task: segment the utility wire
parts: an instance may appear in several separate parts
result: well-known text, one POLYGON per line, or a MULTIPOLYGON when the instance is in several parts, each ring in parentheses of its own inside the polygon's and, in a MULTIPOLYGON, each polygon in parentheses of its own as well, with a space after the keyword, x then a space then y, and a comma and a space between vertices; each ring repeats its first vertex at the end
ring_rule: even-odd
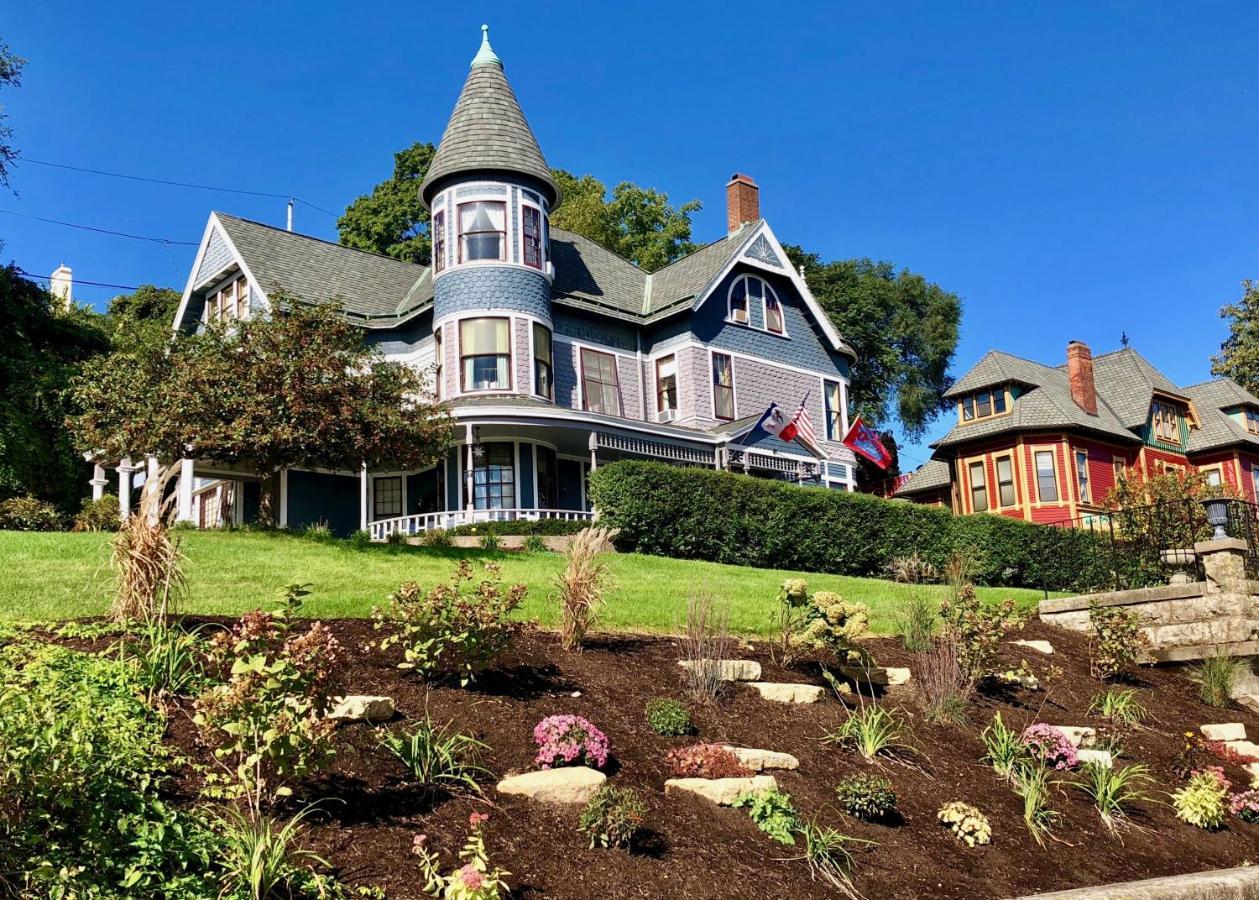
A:
MULTIPOLYGON (((74 286, 83 285, 100 286, 104 287, 127 290, 138 290, 139 286, 126 285, 85 280, 74 277, 73 282, 74 286)), ((16 270, 20 275, 37 280, 50 281, 52 276, 35 275, 19 267, 16 270)))
POLYGON ((294 195, 269 192, 256 191, 145 177, 34 159, 23 155, 19 161, 56 168, 85 173, 150 183, 195 189, 294 201, 338 219, 339 215, 294 195))
POLYGON ((144 236, 127 233, 75 223, 46 218, 4 209, 0 209, 0 214, 3 214, 92 232, 168 245, 199 246, 199 242, 184 241, 164 238, 144 236))

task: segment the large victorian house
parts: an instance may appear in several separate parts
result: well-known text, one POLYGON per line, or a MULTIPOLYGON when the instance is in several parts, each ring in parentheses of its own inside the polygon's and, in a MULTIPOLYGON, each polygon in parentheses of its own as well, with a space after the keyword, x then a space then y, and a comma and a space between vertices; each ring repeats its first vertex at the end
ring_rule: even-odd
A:
MULTIPOLYGON (((848 379, 853 353, 825 316, 759 211, 758 186, 738 173, 727 184, 728 234, 651 274, 587 239, 551 226, 548 219, 563 199, 495 52, 484 38, 419 193, 432 215, 432 266, 413 265, 216 212, 209 218, 174 326, 193 331, 215 317, 243 317, 268 308, 268 297, 279 289, 308 302, 335 302, 385 356, 427 370, 458 423, 458 442, 439 465, 424 471, 367 471, 349 459, 344 470, 279 472, 278 517, 290 528, 325 521, 340 532, 369 527, 376 538, 490 518, 589 517, 586 475, 604 461, 633 457, 720 468, 845 490, 854 489, 853 455, 840 442, 847 428, 848 379), (817 427, 820 454, 778 440, 753 427, 772 402, 789 415, 804 401, 817 427)), ((246 475, 206 460, 184 460, 178 516, 205 525, 248 520, 257 504, 258 486, 246 475)), ((123 461, 121 478, 130 479, 131 461, 123 461)))
POLYGON ((1218 379, 1183 388, 1175 385, 1135 350, 1126 348, 1094 358, 1086 344, 1070 342, 1064 365, 1047 366, 997 351, 988 352, 946 395, 956 403, 957 423, 935 446, 933 457, 896 490, 897 497, 949 507, 959 514, 989 512, 1047 524, 1089 519, 1102 510, 1105 499, 1120 477, 1142 478, 1168 470, 1197 468, 1207 480, 1253 502, 1259 494, 1259 400, 1230 379, 1218 379))

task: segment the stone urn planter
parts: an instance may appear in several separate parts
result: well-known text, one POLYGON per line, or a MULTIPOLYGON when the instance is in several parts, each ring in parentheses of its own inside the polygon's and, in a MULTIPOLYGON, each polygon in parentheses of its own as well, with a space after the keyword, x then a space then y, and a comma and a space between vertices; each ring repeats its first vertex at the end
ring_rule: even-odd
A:
POLYGON ((1214 528, 1212 539, 1219 540, 1227 538, 1225 527, 1228 521, 1228 500, 1224 498, 1211 498, 1202 501, 1205 508, 1208 523, 1214 528))
POLYGON ((1196 562, 1196 552, 1190 548, 1172 548, 1161 551, 1160 555, 1162 563, 1171 571, 1168 577, 1168 583, 1174 585, 1188 584, 1193 580, 1190 571, 1196 562))

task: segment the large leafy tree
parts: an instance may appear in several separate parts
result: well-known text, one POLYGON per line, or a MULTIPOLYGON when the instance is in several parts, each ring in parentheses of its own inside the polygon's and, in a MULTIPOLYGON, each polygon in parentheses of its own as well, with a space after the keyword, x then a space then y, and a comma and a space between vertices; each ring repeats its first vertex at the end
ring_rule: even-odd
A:
POLYGON ((72 388, 76 412, 68 421, 81 450, 98 449, 113 457, 155 455, 167 463, 186 456, 238 465, 257 475, 263 487, 262 519, 269 522, 274 474, 286 467, 356 468, 363 461, 373 468, 416 469, 431 465, 441 457, 452 433, 452 419, 432 397, 426 374, 386 360, 364 343, 363 334, 332 305, 310 306, 278 294, 270 315, 206 329, 202 334, 177 336, 168 346, 140 341, 89 363, 72 388))
POLYGON ((858 357, 852 369, 850 401, 856 414, 875 429, 887 429, 897 420, 908 437, 918 438, 932 420, 947 406, 942 394, 953 384, 948 372, 957 347, 962 304, 958 296, 908 270, 897 270, 891 263, 857 259, 823 262, 818 255, 790 245, 786 249, 794 266, 802 267, 810 290, 858 357))
POLYGON ((115 347, 124 347, 137 342, 150 342, 165 343, 170 337, 173 323, 182 295, 178 290, 147 284, 139 287, 133 293, 116 296, 110 302, 105 320, 105 325, 115 347))
POLYGON ((352 202, 338 221, 339 240, 342 245, 390 256, 405 261, 428 266, 431 259, 431 243, 428 231, 430 215, 420 202, 418 192, 435 152, 433 144, 417 142, 394 155, 394 171, 390 178, 376 185, 370 193, 359 197, 352 202))
POLYGON ((1220 352, 1212 357, 1212 374, 1231 378, 1252 393, 1259 393, 1259 282, 1247 280, 1243 282, 1243 296, 1237 301, 1223 307, 1219 314, 1229 322, 1229 334, 1221 346, 1220 352))
MULTIPOLYGON (((13 131, 11 126, 7 124, 8 115, 0 104, 0 184, 8 187, 10 168, 17 158, 18 152, 12 145, 13 131)), ((21 74, 27 60, 15 55, 4 42, 0 40, 0 87, 10 86, 15 87, 20 85, 21 74)))
POLYGON ((59 313, 51 295, 36 283, 21 276, 15 266, 0 267, 0 331, 4 336, 0 350, 0 497, 29 493, 71 512, 86 490, 90 471, 62 425, 66 412, 64 394, 72 378, 87 360, 107 350, 110 343, 98 315, 77 307, 59 313))
MULTIPOLYGON (((581 234, 652 272, 693 250, 691 215, 701 207, 696 199, 674 207, 666 194, 626 182, 616 185, 609 198, 607 187, 592 175, 577 176, 557 168, 551 172, 563 195, 563 201, 551 219, 555 226, 581 234)), ((354 199, 338 222, 340 244, 424 265, 431 262, 430 215, 420 202, 417 194, 435 152, 433 144, 418 142, 395 154, 393 176, 375 186, 370 193, 354 199)))

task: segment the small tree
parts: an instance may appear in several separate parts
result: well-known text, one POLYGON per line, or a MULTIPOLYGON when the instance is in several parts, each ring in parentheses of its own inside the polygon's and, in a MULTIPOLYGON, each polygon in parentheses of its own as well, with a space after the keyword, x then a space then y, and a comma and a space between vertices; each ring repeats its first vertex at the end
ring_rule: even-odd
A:
POLYGON ((167 348, 143 343, 91 361, 71 386, 77 413, 67 420, 80 447, 118 457, 152 454, 167 462, 190 456, 241 465, 255 473, 262 484, 260 518, 270 524, 273 478, 281 469, 297 466, 343 469, 365 463, 370 467, 422 468, 438 461, 449 441, 453 422, 432 396, 426 374, 386 360, 364 342, 362 332, 331 305, 308 305, 280 295, 269 309, 247 321, 211 325, 200 334, 178 336, 167 348))

